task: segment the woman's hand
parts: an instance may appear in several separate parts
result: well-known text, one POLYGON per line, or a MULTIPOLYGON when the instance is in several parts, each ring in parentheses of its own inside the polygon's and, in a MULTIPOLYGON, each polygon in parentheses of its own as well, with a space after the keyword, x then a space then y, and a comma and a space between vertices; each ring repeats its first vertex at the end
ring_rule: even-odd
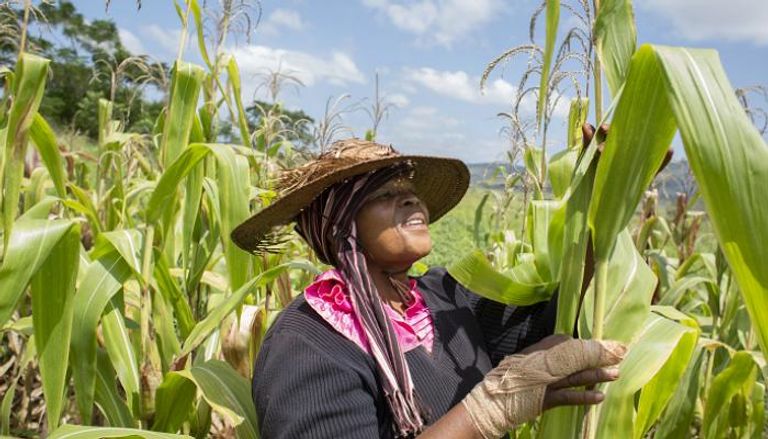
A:
MULTIPOLYGON (((545 394, 543 404, 543 411, 559 406, 580 405, 591 405, 600 403, 604 398, 602 392, 589 389, 596 384, 617 380, 619 376, 617 367, 600 367, 576 372, 554 383, 548 385, 545 394), (585 386, 588 390, 575 390, 571 388, 585 386)), ((524 354, 547 349, 572 339, 566 335, 551 335, 519 352, 524 354)))
POLYGON ((566 336, 551 336, 517 354, 508 356, 479 383, 462 402, 473 424, 483 438, 497 438, 518 425, 535 419, 543 410, 562 405, 592 404, 600 402, 604 396, 599 392, 570 390, 571 387, 593 384, 614 379, 618 375, 607 367, 619 364, 626 352, 625 346, 617 342, 573 339, 566 336))

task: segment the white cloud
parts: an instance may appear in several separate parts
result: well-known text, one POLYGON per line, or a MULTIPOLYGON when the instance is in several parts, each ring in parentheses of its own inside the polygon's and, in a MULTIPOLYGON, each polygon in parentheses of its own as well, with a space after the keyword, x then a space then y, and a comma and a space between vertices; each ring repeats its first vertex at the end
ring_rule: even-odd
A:
POLYGON ((124 47, 130 52, 135 55, 142 55, 147 53, 140 39, 134 34, 128 30, 123 28, 119 28, 118 33, 120 40, 124 47))
POLYGON ((385 100, 390 103, 396 107, 403 108, 409 105, 410 99, 406 95, 399 93, 392 93, 394 94, 389 94, 385 96, 385 100))
POLYGON ((420 154, 455 157, 469 163, 484 162, 503 160, 505 149, 507 145, 506 140, 499 136, 495 136, 492 130, 487 133, 468 131, 469 126, 464 121, 445 113, 445 110, 430 106, 416 105, 405 111, 396 113, 396 117, 391 118, 383 126, 379 133, 378 140, 385 143, 391 143, 401 152, 405 154, 420 154))
POLYGON ((671 22, 674 31, 678 33, 683 37, 692 41, 715 40, 742 41, 750 42, 760 45, 768 45, 768 5, 765 0, 647 0, 640 2, 636 2, 638 8, 662 16, 671 22))
POLYGON ((498 0, 421 0, 417 1, 375 0, 363 0, 363 4, 386 15, 395 27, 414 34, 427 43, 436 43, 445 46, 449 46, 457 40, 464 37, 493 19, 502 6, 502 2, 498 0))
MULTIPOLYGON (((162 27, 156 24, 150 24, 152 25, 142 26, 141 31, 146 40, 151 40, 157 44, 164 52, 166 54, 172 54, 177 53, 182 34, 181 29, 170 29, 162 27)), ((187 43, 190 44, 191 39, 188 39, 187 43)))
POLYGON ((306 25, 299 13, 293 10, 285 9, 276 9, 271 13, 263 23, 259 26, 259 30, 266 35, 276 35, 283 31, 300 31, 304 29, 306 25))
POLYGON ((327 55, 315 55, 299 51, 273 48, 259 45, 252 45, 232 49, 232 53, 236 58, 244 79, 255 74, 279 70, 295 76, 308 87, 320 82, 326 82, 336 85, 346 85, 350 83, 366 83, 365 78, 351 57, 342 51, 334 51, 327 55))
POLYGON ((481 92, 479 85, 480 81, 479 76, 472 76, 463 71, 441 71, 426 67, 415 69, 405 69, 405 77, 409 80, 438 94, 469 103, 503 105, 512 103, 516 95, 516 87, 502 79, 495 79, 486 84, 485 90, 481 92))

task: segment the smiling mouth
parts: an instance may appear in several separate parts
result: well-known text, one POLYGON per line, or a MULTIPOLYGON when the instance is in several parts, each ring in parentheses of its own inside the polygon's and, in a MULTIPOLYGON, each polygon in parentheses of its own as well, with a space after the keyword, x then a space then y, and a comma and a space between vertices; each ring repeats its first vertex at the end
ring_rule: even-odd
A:
POLYGON ((422 214, 417 214, 410 217, 407 221, 402 224, 403 227, 408 228, 426 228, 427 225, 425 216, 422 214))

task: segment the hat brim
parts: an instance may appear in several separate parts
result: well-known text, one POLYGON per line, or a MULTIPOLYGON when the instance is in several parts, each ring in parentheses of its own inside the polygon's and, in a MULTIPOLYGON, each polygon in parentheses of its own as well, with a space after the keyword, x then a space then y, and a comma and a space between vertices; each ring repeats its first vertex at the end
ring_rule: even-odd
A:
POLYGON ((274 227, 290 223, 303 208, 307 206, 326 189, 351 177, 379 169, 393 164, 408 161, 414 165, 413 181, 418 196, 428 208, 431 224, 437 220, 453 208, 462 198, 466 192, 469 184, 469 172, 465 164, 457 159, 428 156, 406 155, 400 155, 356 163, 339 169, 330 174, 309 182, 284 195, 236 227, 229 237, 244 251, 253 252, 258 248, 265 237, 274 227))

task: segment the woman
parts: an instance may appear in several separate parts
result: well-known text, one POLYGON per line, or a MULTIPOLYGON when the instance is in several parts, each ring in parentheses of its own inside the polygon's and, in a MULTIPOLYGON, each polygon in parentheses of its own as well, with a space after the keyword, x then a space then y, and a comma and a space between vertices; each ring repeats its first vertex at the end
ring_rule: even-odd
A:
POLYGON ((281 176, 281 197, 234 230, 232 238, 240 247, 253 252, 265 251, 275 239, 274 227, 295 221, 295 228, 323 262, 335 267, 321 275, 277 317, 266 336, 255 364, 252 390, 263 438, 358 438, 381 437, 499 438, 518 424, 534 419, 543 409, 566 404, 595 404, 603 399, 599 392, 567 389, 616 379, 616 370, 606 368, 619 362, 625 350, 622 345, 557 337, 541 339, 552 332, 555 310, 554 300, 528 307, 508 307, 482 298, 461 286, 443 269, 432 269, 419 279, 406 275, 412 264, 429 253, 432 245, 427 225, 441 217, 458 203, 468 187, 469 175, 466 166, 458 160, 437 157, 403 156, 390 147, 356 139, 338 142, 323 156, 281 176))

